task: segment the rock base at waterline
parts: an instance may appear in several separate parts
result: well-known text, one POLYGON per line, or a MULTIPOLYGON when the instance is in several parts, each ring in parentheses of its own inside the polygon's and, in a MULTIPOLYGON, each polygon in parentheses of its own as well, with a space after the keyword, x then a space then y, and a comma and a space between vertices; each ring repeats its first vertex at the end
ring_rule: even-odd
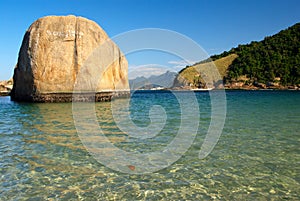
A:
POLYGON ((105 91, 107 92, 103 92, 91 93, 90 92, 84 93, 50 93, 36 94, 33 96, 25 96, 20 99, 11 97, 13 101, 31 102, 44 103, 51 103, 58 102, 56 103, 69 102, 100 102, 111 101, 112 99, 119 98, 123 98, 130 97, 130 91, 105 91))

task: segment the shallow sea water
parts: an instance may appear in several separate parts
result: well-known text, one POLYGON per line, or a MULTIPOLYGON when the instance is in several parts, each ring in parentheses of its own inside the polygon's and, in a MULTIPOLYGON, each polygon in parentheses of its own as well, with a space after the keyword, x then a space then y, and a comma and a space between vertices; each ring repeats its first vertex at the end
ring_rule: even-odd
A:
MULTIPOLYGON (((226 122, 221 136, 217 144, 208 157, 200 160, 198 155, 210 122, 211 109, 209 92, 196 92, 200 110, 199 127, 195 141, 189 149, 178 161, 166 168, 153 173, 136 175, 123 173, 113 170, 98 162, 84 147, 76 130, 72 112, 72 103, 35 104, 10 102, 9 97, 0 97, 0 200, 300 200, 300 91, 226 91, 227 103, 226 122)), ((107 138, 116 146, 127 151, 149 152, 160 150, 175 137, 180 126, 180 106, 171 92, 147 91, 134 93, 131 100, 130 111, 134 123, 139 126, 146 126, 150 124, 149 111, 152 105, 160 105, 165 109, 167 117, 165 126, 157 136, 147 139, 133 139, 118 128, 111 114, 111 102, 95 103, 95 109, 98 122, 107 138)))

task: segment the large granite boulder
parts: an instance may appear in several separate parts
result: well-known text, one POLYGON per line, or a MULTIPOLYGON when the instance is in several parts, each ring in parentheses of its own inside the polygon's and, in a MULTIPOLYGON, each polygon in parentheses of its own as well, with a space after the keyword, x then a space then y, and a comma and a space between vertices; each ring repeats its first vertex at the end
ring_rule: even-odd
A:
POLYGON ((65 102, 72 101, 72 94, 85 92, 96 94, 96 101, 106 100, 110 100, 111 96, 116 96, 121 93, 127 94, 129 90, 128 77, 128 65, 125 56, 121 53, 119 49, 109 38, 102 28, 93 21, 81 17, 71 16, 48 16, 39 19, 32 24, 25 34, 19 53, 18 63, 14 71, 14 86, 11 94, 12 100, 19 101, 46 102, 65 102))

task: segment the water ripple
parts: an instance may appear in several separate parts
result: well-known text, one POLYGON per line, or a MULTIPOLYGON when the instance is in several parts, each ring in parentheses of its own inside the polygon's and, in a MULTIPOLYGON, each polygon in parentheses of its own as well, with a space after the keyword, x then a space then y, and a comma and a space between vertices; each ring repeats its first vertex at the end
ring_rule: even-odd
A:
MULTIPOLYGON (((74 126, 71 104, 35 104, 15 103, 4 97, 0 97, 0 200, 155 200, 300 200, 299 194, 300 190, 300 152, 299 145, 300 113, 298 105, 300 98, 299 92, 253 92, 231 91, 227 92, 228 111, 226 122, 221 138, 212 153, 205 159, 199 160, 197 156, 210 122, 210 111, 209 96, 205 93, 196 94, 200 105, 200 127, 195 142, 185 155, 173 165, 156 173, 143 175, 128 175, 112 171, 99 163, 89 154, 80 141, 74 126)), ((163 104, 168 114, 167 124, 159 135, 152 139, 142 140, 133 139, 119 130, 113 121, 110 108, 110 103, 96 103, 99 124, 110 141, 124 150, 146 152, 160 149, 173 139, 179 124, 178 104, 165 93, 156 95, 144 93, 133 98, 136 103, 132 108, 132 115, 136 123, 146 127, 149 107, 153 104, 163 104), (141 99, 149 100, 147 104, 138 104, 141 99)))

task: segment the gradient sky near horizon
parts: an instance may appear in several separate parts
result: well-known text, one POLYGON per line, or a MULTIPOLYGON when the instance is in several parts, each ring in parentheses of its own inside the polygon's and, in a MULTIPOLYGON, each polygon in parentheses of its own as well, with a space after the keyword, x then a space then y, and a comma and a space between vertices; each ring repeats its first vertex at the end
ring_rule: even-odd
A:
MULTIPOLYGON (((270 36, 300 21, 300 0, 249 0, 245 1, 231 0, 128 0, 28 0, 24 1, 10 0, 8 1, 0 0, 0 22, 1 26, 0 39, 1 43, 0 48, 0 80, 5 80, 12 77, 14 67, 17 62, 18 52, 25 32, 31 24, 38 18, 49 15, 73 15, 86 17, 98 23, 107 33, 111 37, 131 30, 147 28, 158 28, 170 30, 177 32, 186 36, 193 40, 203 48, 209 55, 216 54, 229 50, 239 44, 244 44, 254 41, 263 40, 265 36, 270 36)), ((139 70, 143 69, 147 75, 159 73, 166 69, 172 69, 176 72, 186 65, 181 59, 161 52, 146 51, 131 54, 127 56, 129 63, 129 71, 139 75, 144 75, 139 70)))

